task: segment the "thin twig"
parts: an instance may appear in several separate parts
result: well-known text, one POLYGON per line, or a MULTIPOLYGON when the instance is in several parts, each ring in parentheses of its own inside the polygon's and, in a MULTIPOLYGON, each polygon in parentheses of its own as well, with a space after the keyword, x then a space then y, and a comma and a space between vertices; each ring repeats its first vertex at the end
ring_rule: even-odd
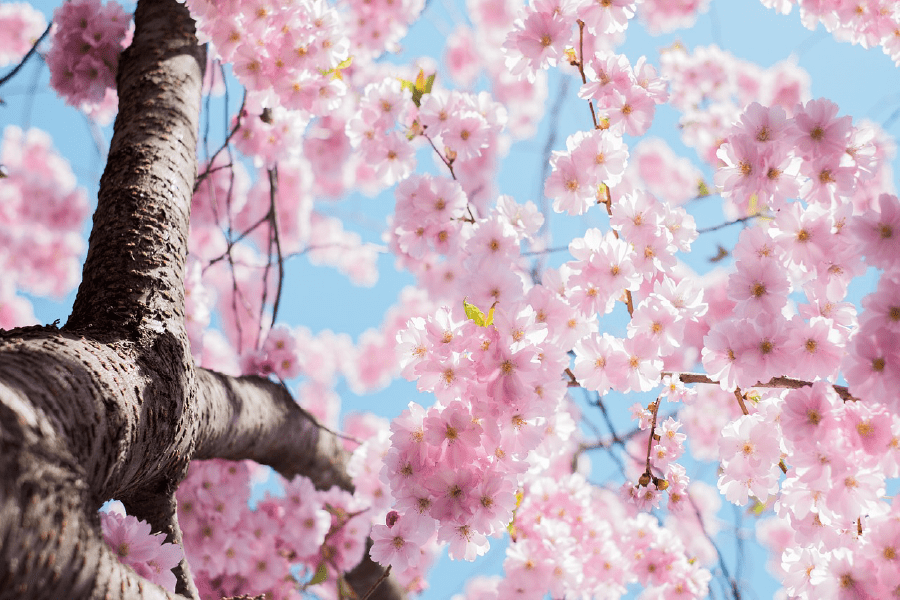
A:
MULTIPOLYGON (((767 382, 759 382, 747 387, 754 388, 773 388, 796 389, 813 385, 813 382, 783 377, 774 377, 767 382)), ((679 378, 684 383, 698 383, 719 385, 719 382, 702 373, 694 373, 670 372, 666 371, 661 373, 661 377, 670 376, 679 378)), ((832 385, 836 393, 845 401, 857 401, 858 399, 852 396, 846 386, 832 385)))
POLYGON ((208 264, 202 269, 205 274, 206 269, 230 255, 232 248, 260 226, 268 221, 268 213, 248 228, 239 234, 237 238, 226 240, 227 246, 226 251, 222 254, 214 258, 209 260, 208 264))
POLYGON ((750 215, 732 221, 721 223, 717 225, 705 228, 699 229, 697 231, 698 234, 707 233, 725 228, 736 224, 745 222, 756 218, 762 216, 758 214, 750 215))
MULTIPOLYGON (((238 113, 234 127, 230 131, 222 145, 216 151, 213 155, 207 162, 207 166, 203 173, 199 174, 195 181, 194 190, 196 192, 203 180, 212 172, 211 168, 218 155, 230 145, 230 141, 240 128, 242 123, 244 108, 246 101, 246 92, 238 113)), ((227 104, 226 106, 226 115, 227 113, 227 104)))
MULTIPOLYGON (((584 56, 583 52, 584 30, 585 24, 580 18, 577 22, 579 29, 579 55, 577 65, 583 84, 587 84, 587 81, 584 69, 584 56)), ((599 124, 591 98, 588 101, 593 123, 595 129, 600 129, 599 124)))
POLYGON ((564 372, 569 376, 568 387, 581 387, 581 386, 574 374, 570 368, 566 368, 564 372))
POLYGON ((649 409, 652 415, 652 420, 649 435, 644 476, 648 479, 648 483, 653 477, 651 469, 651 457, 657 420, 660 398, 657 398, 654 402, 649 405, 649 409))
POLYGON ((438 149, 431 138, 427 134, 423 132, 422 135, 430 144, 439 157, 449 170, 452 177, 455 181, 457 179, 452 165, 452 161, 445 157, 438 149))
MULTIPOLYGON (((612 204, 611 191, 609 186, 604 184, 603 187, 604 189, 605 199, 597 202, 604 204, 607 210, 608 217, 612 218, 612 204)), ((625 301, 629 316, 633 316, 634 309, 633 298, 630 290, 625 289, 625 301)), ((618 230, 612 229, 615 238, 619 239, 618 230)))
MULTIPOLYGON (((278 271, 278 281, 275 299, 273 305, 272 323, 274 324, 276 320, 282 294, 284 277, 284 260, 280 241, 277 217, 276 203, 277 179, 277 166, 268 170, 270 187, 270 207, 269 211, 270 225, 270 240, 274 241, 277 259, 278 271)), ((271 260, 271 246, 269 255, 271 260)))
POLYGON ((749 415, 749 412, 745 404, 743 395, 741 392, 740 388, 735 388, 734 394, 744 416, 749 415))
POLYGON ((520 253, 520 256, 525 257, 531 256, 542 255, 559 252, 566 251, 569 249, 567 245, 566 247, 561 247, 549 248, 542 250, 529 251, 520 253))
MULTIPOLYGON (((613 450, 613 446, 617 445, 625 448, 626 441, 636 436, 641 430, 636 428, 623 436, 620 436, 613 425, 600 395, 596 393, 596 399, 594 402, 587 398, 589 391, 583 390, 585 394, 588 404, 596 406, 600 409, 612 437, 608 441, 600 439, 593 443, 582 443, 573 455, 571 463, 572 470, 574 473, 580 455, 591 450, 602 449, 606 451, 613 462, 615 462, 622 476, 627 478, 625 466, 621 459, 613 450)), ((600 438, 600 433, 597 429, 598 438, 600 438)))
POLYGON ((391 571, 392 566, 390 564, 384 572, 365 595, 361 600, 368 600, 380 585, 389 575, 391 571))
POLYGON ((707 540, 713 547, 717 553, 719 565, 723 575, 730 585, 734 600, 741 600, 740 590, 736 579, 732 578, 725 562, 724 556, 719 548, 707 531, 705 526, 699 509, 689 494, 688 499, 696 514, 700 528, 707 540))

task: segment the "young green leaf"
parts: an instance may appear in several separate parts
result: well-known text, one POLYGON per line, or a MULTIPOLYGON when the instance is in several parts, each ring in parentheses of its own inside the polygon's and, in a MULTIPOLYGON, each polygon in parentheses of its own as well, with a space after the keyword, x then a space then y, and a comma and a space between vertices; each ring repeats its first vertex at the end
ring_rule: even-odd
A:
POLYGON ((489 326, 492 325, 494 316, 495 307, 497 303, 498 302, 494 302, 489 310, 486 320, 485 326, 489 326))
POLYGON ((473 304, 469 303, 464 299, 463 303, 466 316, 478 325, 483 327, 487 326, 487 320, 483 312, 478 307, 473 304))
POLYGON ((307 585, 316 585, 322 583, 327 580, 328 573, 326 564, 324 561, 319 564, 316 572, 314 576, 307 585))
POLYGON ((483 311, 473 304, 467 302, 465 297, 463 303, 466 316, 478 325, 482 327, 487 327, 493 324, 494 313, 497 302, 495 301, 489 310, 486 316, 483 311))

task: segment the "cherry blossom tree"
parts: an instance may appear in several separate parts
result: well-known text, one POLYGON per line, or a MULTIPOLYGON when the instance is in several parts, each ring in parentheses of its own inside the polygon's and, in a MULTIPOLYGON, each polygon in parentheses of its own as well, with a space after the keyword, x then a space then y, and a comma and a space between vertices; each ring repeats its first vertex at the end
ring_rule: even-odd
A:
MULTIPOLYGON (((6 126, 0 161, 0 598, 400 598, 421 593, 438 551, 469 562, 489 552, 492 538, 507 541, 502 577, 473 579, 465 598, 619 597, 639 588, 641 598, 701 598, 717 583, 737 600, 743 591, 718 545, 723 499, 758 517, 757 538, 771 554, 770 569, 789 598, 884 598, 900 593, 900 513, 891 495, 900 477, 900 205, 892 181, 893 140, 876 124, 844 114, 832 100, 810 97, 808 75, 789 60, 764 69, 716 47, 669 47, 650 59, 616 52, 635 18, 652 34, 690 26, 710 2, 509 0, 467 3, 470 21, 447 38, 443 72, 426 58, 404 66, 385 63, 424 8, 424 2, 139 0, 133 16, 113 1, 68 0, 47 21, 27 4, 0 4, 0 90, 32 59, 46 63, 55 93, 96 125, 116 120, 86 245, 79 232, 92 204, 47 133, 6 126), (285 261, 299 257, 337 269, 358 286, 374 284, 379 249, 321 207, 356 190, 393 198, 382 247, 417 282, 358 340, 283 323, 285 261), (548 70, 577 86, 584 119, 582 128, 546 151, 539 203, 500 194, 496 175, 511 140, 531 139, 543 115, 548 70), (420 392, 394 420, 356 414, 339 423, 338 380, 357 394, 378 391, 397 379, 410 380, 420 392), (700 234, 739 224, 741 233, 712 261, 733 257, 731 269, 698 274, 684 261, 700 234), (201 115, 236 80, 244 91, 217 148, 210 148, 201 115), (645 137, 663 105, 678 112, 682 140, 712 177, 660 139, 645 137), (65 324, 36 325, 28 295, 61 295, 79 286, 65 324), (551 246, 550 219, 592 219, 560 249, 551 246), (727 222, 698 230, 692 206, 718 200, 727 222), (587 458, 598 454, 616 464, 616 477, 598 482, 587 458), (271 476, 282 490, 250 505, 251 487, 271 476), (853 304, 854 280, 872 267, 878 283, 853 304), (716 463, 715 485, 694 479, 694 465, 716 463), (613 424, 615 406, 632 416, 628 429, 613 424), (592 415, 605 419, 609 432, 588 432, 592 415)), ((762 1, 782 14, 797 4, 802 23, 900 60, 900 11, 892 2, 762 1)))

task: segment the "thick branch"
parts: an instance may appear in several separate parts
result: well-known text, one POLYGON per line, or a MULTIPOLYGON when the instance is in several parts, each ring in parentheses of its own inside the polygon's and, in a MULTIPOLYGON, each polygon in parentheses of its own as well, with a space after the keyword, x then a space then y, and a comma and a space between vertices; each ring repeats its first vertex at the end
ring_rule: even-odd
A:
POLYGON ((152 489, 174 483, 188 462, 190 443, 179 431, 178 399, 171 413, 162 408, 161 390, 123 349, 49 329, 36 327, 0 333, 0 598, 66 598, 70 600, 161 598, 171 597, 121 564, 101 539, 97 512, 102 500, 132 491, 152 489))
MULTIPOLYGON (((297 404, 283 386, 259 377, 231 377, 199 368, 197 376, 199 387, 200 430, 195 458, 223 458, 235 460, 248 459, 271 466, 288 480, 299 474, 310 478, 318 489, 326 489, 336 486, 349 491, 353 490, 352 482, 345 469, 346 455, 338 436, 318 424, 314 418, 297 404)), ((384 579, 371 596, 380 600, 400 600, 406 595, 394 579, 384 577, 384 568, 370 559, 367 551, 362 562, 346 575, 347 580, 360 597, 370 590, 379 579, 384 579)))
POLYGON ((136 29, 133 42, 120 59, 118 77, 119 111, 105 171, 102 178, 82 281, 66 328, 75 330, 126 331, 132 336, 158 331, 163 326, 174 332, 182 331, 184 314, 183 277, 187 246, 189 212, 196 170, 196 146, 199 117, 204 49, 197 44, 194 23, 184 5, 171 0, 140 0, 135 15, 136 29))
POLYGON ((309 477, 320 490, 335 486, 352 491, 352 482, 343 467, 347 457, 336 435, 318 425, 315 419, 298 405, 283 386, 265 379, 251 376, 235 378, 198 368, 200 427, 194 459, 221 458, 234 460, 249 459, 271 466, 288 480, 299 474, 309 477))

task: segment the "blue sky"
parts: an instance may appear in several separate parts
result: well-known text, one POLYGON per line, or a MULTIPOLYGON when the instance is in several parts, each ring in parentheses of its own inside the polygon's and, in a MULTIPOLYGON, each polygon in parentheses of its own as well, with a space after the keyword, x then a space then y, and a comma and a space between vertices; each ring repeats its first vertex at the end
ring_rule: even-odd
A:
MULTIPOLYGON (((680 40, 688 48, 715 43, 741 58, 767 67, 792 55, 811 76, 813 97, 825 96, 840 104, 841 113, 888 124, 887 133, 900 135, 900 120, 893 114, 900 109, 900 77, 891 60, 878 49, 867 50, 836 41, 821 29, 814 33, 802 27, 796 13, 784 17, 763 7, 758 0, 715 0, 694 28, 656 37, 649 36, 636 21, 629 29, 622 51, 633 59, 643 54, 658 65, 658 50, 680 40)), ((374 288, 356 288, 332 269, 312 266, 300 258, 289 262, 280 318, 289 325, 305 325, 315 332, 326 328, 356 336, 369 327, 377 327, 386 308, 393 304, 401 287, 413 281, 407 274, 395 272, 391 256, 383 255, 379 261, 380 281, 374 288)), ((35 61, 0 93, 7 104, 0 107, 0 125, 35 126, 50 131, 60 152, 69 158, 80 183, 94 199, 104 160, 95 148, 86 119, 61 103, 47 87, 47 71, 35 61)), ((499 189, 520 201, 537 200, 541 190, 542 149, 549 132, 545 124, 534 139, 515 144, 501 170, 499 189)), ((436 44, 465 17, 464 2, 431 0, 422 18, 404 42, 405 54, 391 63, 436 51, 436 44)), ((463 581, 473 574, 498 572, 503 559, 501 543, 496 550, 473 564, 441 562, 431 581, 431 589, 423 596, 427 600, 443 599, 462 590, 463 581)), ((400 381, 381 393, 359 398, 341 386, 345 410, 370 410, 387 417, 395 416, 411 399, 426 405, 432 400, 415 392, 414 384, 400 381)), ((746 598, 770 598, 777 585, 764 571, 764 558, 758 550, 750 550, 744 570, 746 598)), ((585 105, 576 98, 577 86, 571 85, 558 127, 555 149, 563 148, 567 134, 591 126, 585 105)), ((393 208, 390 193, 373 198, 352 197, 329 209, 336 216, 364 212, 377 223, 393 208)), ((705 270, 717 244, 733 245, 737 227, 702 236, 687 261, 696 269, 705 270)), ((660 108, 651 134, 665 139, 674 149, 701 165, 694 152, 680 143, 676 126, 677 116, 669 107, 660 108)), ((595 223, 579 218, 556 216, 553 221, 554 246, 563 245, 595 223)), ((35 298, 35 310, 41 323, 66 318, 74 294, 59 302, 35 298)), ((700 226, 714 225, 724 219, 712 198, 690 208, 700 226)), ((629 422, 624 408, 635 400, 629 397, 613 412, 614 421, 624 430, 629 422)), ((733 539, 721 535, 719 540, 730 568, 734 568, 733 539)), ((369 241, 380 242, 380 229, 362 225, 358 231, 369 241)), ((872 274, 853 288, 857 298, 872 285, 872 274)), ((49 16, 56 2, 40 1, 31 3, 49 16)), ((548 105, 555 99, 559 76, 552 76, 548 105)), ((565 252, 552 256, 551 265, 569 258, 565 252)), ((595 478, 606 473, 602 461, 597 461, 595 478)), ((720 517, 731 518, 733 508, 726 504, 720 517)), ((233 86, 232 104, 239 102, 240 92, 233 86)), ((101 133, 108 144, 111 127, 101 133)), ((703 471, 714 474, 714 468, 707 464, 703 471)), ((221 123, 220 113, 212 122, 221 123)))

